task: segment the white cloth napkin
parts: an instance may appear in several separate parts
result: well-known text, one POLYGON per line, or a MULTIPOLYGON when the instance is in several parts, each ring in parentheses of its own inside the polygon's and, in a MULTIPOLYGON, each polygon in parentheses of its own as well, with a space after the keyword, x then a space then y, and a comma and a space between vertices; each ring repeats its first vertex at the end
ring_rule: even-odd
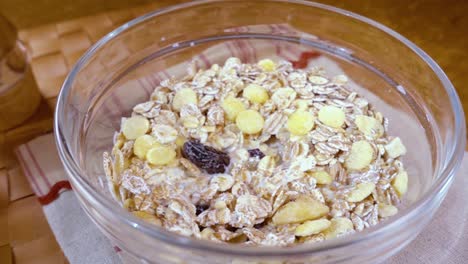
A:
POLYGON ((118 250, 111 245, 109 241, 98 229, 94 223, 86 216, 77 199, 73 191, 66 191, 61 193, 59 198, 43 207, 45 215, 56 238, 58 243, 62 249, 70 263, 89 263, 104 264, 121 263, 118 250))

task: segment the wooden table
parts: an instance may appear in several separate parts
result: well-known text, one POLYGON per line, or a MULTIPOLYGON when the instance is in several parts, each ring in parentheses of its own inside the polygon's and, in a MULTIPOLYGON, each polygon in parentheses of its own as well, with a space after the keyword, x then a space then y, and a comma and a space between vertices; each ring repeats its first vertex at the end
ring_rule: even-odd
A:
POLYGON ((362 15, 375 20, 385 25, 398 32, 416 44, 426 52, 440 65, 454 85, 459 95, 463 105, 465 113, 468 113, 468 37, 468 1, 448 0, 380 0, 376 1, 368 0, 349 0, 345 1, 331 0, 318 0, 317 2, 333 5, 362 15))
MULTIPOLYGON (((159 1, 146 6, 132 7, 136 4, 146 4, 154 1, 148 0, 115 0, 111 1, 73 0, 0 0, 0 8, 22 32, 21 37, 32 47, 33 65, 37 71, 45 70, 38 82, 45 99, 36 115, 22 125, 0 136, 0 144, 7 142, 10 147, 26 141, 38 134, 50 131, 52 127, 52 112, 49 108, 54 105, 59 86, 71 66, 81 53, 102 35, 116 26, 150 9, 157 8, 181 1, 159 1), (78 49, 65 51, 60 44, 68 41, 77 43, 78 49), (46 41, 42 39, 33 39, 37 36, 46 36, 46 41), (93 23, 97 18, 101 23, 93 23), (70 23, 59 22, 66 20, 70 23)), ((350 10, 376 20, 396 30, 417 44, 432 56, 446 72, 457 89, 465 108, 468 113, 468 89, 464 88, 468 80, 468 53, 465 49, 468 45, 468 31, 462 31, 468 27, 468 1, 418 0, 409 2, 405 0, 384 0, 380 1, 362 0, 339 1, 335 0, 319 0, 322 2, 350 10)), ((14 259, 16 264, 33 263, 63 263, 67 262, 56 242, 43 215, 42 210, 9 149, 0 149, 0 263, 9 264, 14 259)))

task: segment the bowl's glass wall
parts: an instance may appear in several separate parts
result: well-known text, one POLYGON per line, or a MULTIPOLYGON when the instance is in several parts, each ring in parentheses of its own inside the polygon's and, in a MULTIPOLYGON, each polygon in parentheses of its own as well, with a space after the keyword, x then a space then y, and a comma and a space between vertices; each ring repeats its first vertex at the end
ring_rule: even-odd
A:
MULTIPOLYGON (((82 174, 95 190, 106 193, 108 200, 112 199, 107 189, 102 167, 102 152, 111 150, 113 133, 120 128, 120 117, 129 115, 133 106, 148 99, 153 89, 164 79, 184 76, 189 62, 194 60, 199 68, 206 68, 215 63, 222 64, 224 60, 234 54, 246 62, 254 62, 263 58, 287 59, 299 67, 308 66, 303 63, 305 58, 309 59, 309 66, 322 66, 331 74, 345 73, 350 79, 349 87, 366 96, 390 121, 390 134, 399 135, 408 147, 408 154, 405 159, 410 177, 410 188, 404 206, 410 206, 428 191, 453 153, 455 144, 456 117, 451 100, 440 78, 419 55, 395 37, 360 20, 319 7, 290 2, 264 1, 220 1, 222 2, 200 4, 149 17, 132 27, 124 30, 88 55, 79 70, 72 75, 67 92, 62 95, 62 111, 59 125, 64 142, 82 174)), ((78 181, 72 177, 75 189, 86 210, 102 229, 122 247, 139 257, 163 263, 169 263, 171 258, 218 263, 224 263, 233 259, 224 254, 217 255, 197 250, 189 251, 159 241, 150 235, 141 233, 138 229, 138 225, 130 226, 117 219, 111 210, 98 201, 89 196, 89 191, 78 181), (210 259, 206 259, 206 254, 211 255, 210 259)), ((409 231, 404 228, 388 237, 375 237, 373 241, 361 241, 355 245, 369 247, 368 252, 337 251, 329 250, 327 254, 311 251, 311 255, 297 255, 296 260, 304 262, 304 258, 333 263, 382 260, 397 251, 413 238, 430 218, 447 191, 445 187, 427 207, 423 220, 408 222, 413 228, 409 231)), ((184 243, 191 243, 189 239, 179 238, 184 243)))

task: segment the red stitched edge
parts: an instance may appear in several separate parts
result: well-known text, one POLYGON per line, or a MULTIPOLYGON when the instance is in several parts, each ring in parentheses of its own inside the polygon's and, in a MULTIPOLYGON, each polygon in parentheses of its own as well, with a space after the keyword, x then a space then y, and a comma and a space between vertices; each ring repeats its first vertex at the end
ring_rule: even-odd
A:
POLYGON ((60 190, 62 189, 66 189, 71 190, 72 188, 69 182, 70 181, 60 181, 56 183, 55 183, 47 194, 38 198, 40 204, 45 205, 46 205, 52 202, 56 199, 58 198, 60 190))
POLYGON ((308 64, 309 59, 317 57, 321 55, 319 52, 314 51, 310 51, 308 52, 303 52, 300 54, 300 58, 296 61, 291 61, 292 64, 294 68, 298 68, 300 69, 305 68, 308 64))

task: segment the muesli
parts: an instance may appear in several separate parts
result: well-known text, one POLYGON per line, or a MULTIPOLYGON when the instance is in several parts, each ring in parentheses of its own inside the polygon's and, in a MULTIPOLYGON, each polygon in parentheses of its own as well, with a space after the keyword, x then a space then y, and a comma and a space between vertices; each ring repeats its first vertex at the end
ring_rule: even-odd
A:
POLYGON ((115 133, 113 151, 104 154, 104 167, 115 198, 136 216, 168 230, 187 236, 221 242, 271 246, 287 246, 299 243, 311 243, 363 230, 397 213, 400 200, 407 190, 408 176, 400 159, 407 151, 400 138, 387 135, 388 120, 361 96, 347 88, 347 76, 341 75, 331 78, 320 68, 294 69, 289 62, 264 59, 255 64, 242 63, 238 58, 228 58, 223 66, 215 64, 208 69, 195 70, 192 66, 184 78, 164 80, 155 89, 148 101, 135 106, 131 117, 122 119, 121 130, 115 133))

